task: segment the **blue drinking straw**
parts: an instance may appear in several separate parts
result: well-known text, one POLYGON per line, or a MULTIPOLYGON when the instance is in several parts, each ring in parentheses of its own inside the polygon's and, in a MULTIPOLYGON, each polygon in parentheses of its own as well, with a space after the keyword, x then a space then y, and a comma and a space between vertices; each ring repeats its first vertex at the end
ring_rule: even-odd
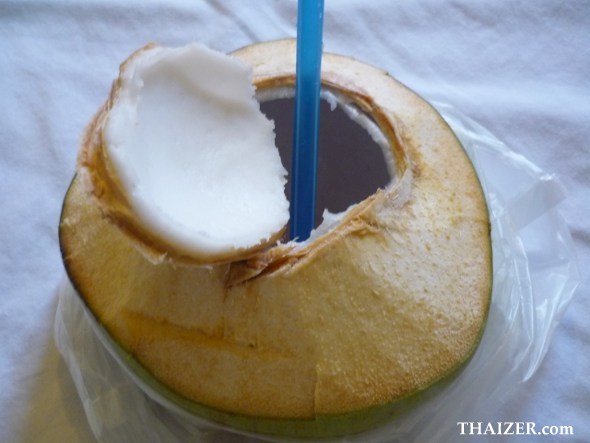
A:
POLYGON ((297 42, 296 81, 293 153, 291 195, 290 238, 302 241, 308 238, 314 226, 317 182, 317 163, 319 116, 319 106, 321 82, 321 65, 324 0, 298 0, 297 42))

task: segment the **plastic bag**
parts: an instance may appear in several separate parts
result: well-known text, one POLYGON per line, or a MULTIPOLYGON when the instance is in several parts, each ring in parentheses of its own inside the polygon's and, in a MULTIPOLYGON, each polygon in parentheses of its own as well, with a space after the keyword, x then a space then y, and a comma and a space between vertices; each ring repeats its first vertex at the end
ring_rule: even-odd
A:
MULTIPOLYGON (((481 343, 472 359, 460 375, 435 395, 388 424, 364 433, 332 440, 343 442, 364 442, 451 441, 458 435, 457 422, 479 420, 494 411, 503 395, 527 380, 535 373, 547 350, 551 336, 579 281, 570 234, 556 207, 565 197, 565 192, 556 177, 544 172, 520 155, 513 152, 486 130, 447 105, 432 102, 458 136, 475 166, 485 191, 491 215, 494 270, 492 302, 488 322, 481 343)), ((112 350, 109 341, 65 277, 60 289, 55 328, 56 343, 72 375, 93 433, 100 442, 183 442, 188 441, 219 442, 284 441, 266 436, 247 435, 190 415, 167 402, 140 382, 112 350)))

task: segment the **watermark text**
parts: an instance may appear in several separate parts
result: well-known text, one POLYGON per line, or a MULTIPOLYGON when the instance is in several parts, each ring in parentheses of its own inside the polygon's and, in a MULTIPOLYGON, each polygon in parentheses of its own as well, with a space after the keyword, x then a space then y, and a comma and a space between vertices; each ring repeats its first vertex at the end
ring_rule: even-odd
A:
POLYGON ((460 435, 488 435, 492 436, 509 435, 535 435, 544 436, 567 435, 574 435, 574 430, 572 425, 549 425, 539 426, 533 422, 516 422, 457 422, 460 435))

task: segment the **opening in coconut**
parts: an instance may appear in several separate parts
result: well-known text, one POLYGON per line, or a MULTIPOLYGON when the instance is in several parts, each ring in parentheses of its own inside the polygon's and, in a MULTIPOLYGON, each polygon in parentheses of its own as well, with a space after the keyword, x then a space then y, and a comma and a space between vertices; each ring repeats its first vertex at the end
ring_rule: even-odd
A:
MULTIPOLYGON (((348 209, 364 200, 378 190, 386 187, 393 181, 395 174, 395 163, 388 141, 372 117, 340 93, 324 86, 321 93, 317 188, 315 215, 315 229, 311 237, 312 241, 317 236, 327 232, 337 224, 348 209)), ((286 191, 287 197, 290 201, 291 187, 292 153, 294 110, 294 88, 284 87, 282 88, 271 88, 258 92, 257 97, 261 104, 261 111, 275 122, 276 144, 283 164, 288 173, 286 191)))

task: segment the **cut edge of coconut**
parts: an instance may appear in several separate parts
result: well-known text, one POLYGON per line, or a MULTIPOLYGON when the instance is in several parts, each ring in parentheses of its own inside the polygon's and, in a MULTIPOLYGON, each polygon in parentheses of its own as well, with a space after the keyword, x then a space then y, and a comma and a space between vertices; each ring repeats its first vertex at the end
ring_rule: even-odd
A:
MULTIPOLYGON (((340 106, 352 121, 364 128, 381 149, 391 178, 388 186, 336 215, 327 214, 326 220, 316 227, 308 241, 282 243, 288 220, 288 207, 286 219, 277 224, 278 228, 272 229, 247 245, 240 247, 230 244, 217 248, 198 247, 188 236, 162 236, 163 217, 155 224, 150 222, 145 205, 139 208, 128 191, 129 186, 117 171, 109 152, 105 131, 112 111, 121 99, 125 79, 144 53, 162 48, 154 44, 150 44, 133 53, 121 66, 119 77, 114 81, 109 98, 90 123, 85 132, 78 160, 78 171, 89 193, 93 195, 102 213, 132 239, 137 248, 152 262, 172 261, 179 264, 203 266, 230 263, 239 271, 230 273, 240 278, 229 277, 228 285, 237 284, 263 272, 275 269, 282 263, 297 261, 331 237, 345 221, 368 205, 381 194, 397 193, 409 199, 409 192, 399 192, 411 186, 411 169, 406 167, 407 162, 402 149, 391 149, 403 142, 398 135, 399 128, 390 127, 386 118, 379 119, 380 110, 369 99, 356 92, 322 79, 322 97, 333 107, 340 106), (250 268, 245 274, 243 268, 250 268)), ((290 74, 282 77, 275 77, 271 83, 258 79, 251 79, 252 89, 252 100, 257 101, 257 112, 262 116, 258 102, 294 96, 295 75, 290 74)), ((354 223, 346 229, 367 229, 354 223)), ((232 62, 243 63, 240 59, 229 54, 232 62)), ((277 156, 279 150, 274 146, 277 156)))

